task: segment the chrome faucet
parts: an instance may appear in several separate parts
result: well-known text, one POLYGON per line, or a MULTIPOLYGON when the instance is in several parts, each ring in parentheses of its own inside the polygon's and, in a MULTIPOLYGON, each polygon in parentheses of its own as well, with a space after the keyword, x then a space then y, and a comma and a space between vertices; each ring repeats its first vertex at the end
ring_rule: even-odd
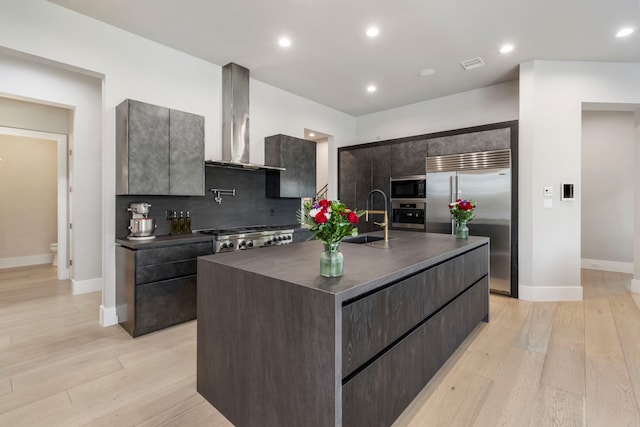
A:
POLYGON ((388 243, 388 214, 387 210, 388 208, 388 204, 386 194, 382 190, 378 189, 374 189, 369 192, 366 197, 365 204, 365 220, 368 221, 369 214, 384 214, 384 219, 382 223, 378 222, 373 223, 384 228, 384 237, 385 245, 389 244, 388 243), (369 210, 369 200, 371 196, 376 193, 380 193, 383 197, 384 201, 384 210, 369 210))

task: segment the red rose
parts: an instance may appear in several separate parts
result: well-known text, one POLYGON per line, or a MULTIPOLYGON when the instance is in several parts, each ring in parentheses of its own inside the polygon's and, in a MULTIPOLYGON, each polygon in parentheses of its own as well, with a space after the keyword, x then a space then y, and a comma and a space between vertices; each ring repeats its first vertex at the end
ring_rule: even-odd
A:
POLYGON ((321 208, 326 210, 327 209, 331 206, 331 202, 329 200, 323 199, 318 202, 321 208))
POLYGON ((349 212, 347 215, 347 217, 348 221, 352 224, 356 224, 359 222, 359 218, 358 215, 353 212, 349 212))
POLYGON ((315 217, 315 222, 319 224, 323 224, 327 222, 327 218, 325 214, 325 212, 319 212, 315 217))

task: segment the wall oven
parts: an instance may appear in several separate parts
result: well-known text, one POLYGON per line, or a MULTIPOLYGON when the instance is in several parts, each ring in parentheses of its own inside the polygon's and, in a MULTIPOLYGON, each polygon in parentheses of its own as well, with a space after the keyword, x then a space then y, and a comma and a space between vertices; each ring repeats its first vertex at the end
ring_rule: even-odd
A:
POLYGON ((426 231, 425 213, 426 211, 426 175, 413 175, 415 176, 392 177, 390 180, 391 205, 391 227, 398 229, 408 229, 418 231, 426 231))

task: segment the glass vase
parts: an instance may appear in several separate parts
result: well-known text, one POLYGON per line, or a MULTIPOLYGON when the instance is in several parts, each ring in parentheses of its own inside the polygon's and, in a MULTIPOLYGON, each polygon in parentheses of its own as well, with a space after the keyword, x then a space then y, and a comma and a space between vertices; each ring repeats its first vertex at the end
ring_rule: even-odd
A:
POLYGON ((469 235, 469 232, 466 221, 461 221, 457 223, 455 233, 456 238, 461 239, 467 239, 469 235))
POLYGON ((320 274, 324 277, 338 277, 343 275, 343 256, 339 249, 340 243, 329 243, 323 242, 324 250, 320 257, 320 274))

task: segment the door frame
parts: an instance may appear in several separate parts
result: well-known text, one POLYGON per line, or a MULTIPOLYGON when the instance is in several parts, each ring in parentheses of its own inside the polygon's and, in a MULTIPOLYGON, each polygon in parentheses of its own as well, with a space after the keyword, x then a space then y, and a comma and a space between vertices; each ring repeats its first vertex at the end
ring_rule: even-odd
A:
POLYGON ((68 142, 67 135, 0 126, 0 134, 23 137, 49 140, 57 144, 57 226, 58 260, 57 276, 58 280, 66 280, 70 278, 70 229, 69 205, 70 201, 68 171, 68 142))

